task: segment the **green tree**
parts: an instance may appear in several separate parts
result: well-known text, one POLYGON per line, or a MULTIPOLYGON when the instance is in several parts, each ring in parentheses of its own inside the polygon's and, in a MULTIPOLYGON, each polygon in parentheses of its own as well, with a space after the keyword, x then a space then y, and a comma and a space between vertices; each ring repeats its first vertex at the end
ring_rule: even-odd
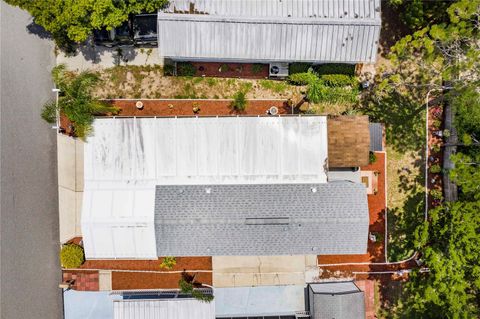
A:
POLYGON ((154 12, 168 3, 168 0, 58 0, 6 0, 7 3, 17 6, 27 11, 34 17, 34 21, 46 29, 60 45, 64 45, 67 41, 81 42, 87 39, 94 29, 100 29, 105 26, 109 30, 122 24, 132 14, 138 14, 144 12, 149 13, 154 12))
MULTIPOLYGON (((69 72, 65 69, 65 65, 58 65, 52 71, 52 76, 56 85, 60 90, 60 94, 58 104, 59 111, 65 115, 72 123, 75 129, 75 135, 84 139, 91 133, 93 120, 95 115, 101 115, 110 113, 115 114, 119 111, 117 108, 110 105, 93 97, 92 91, 101 79, 94 73, 87 71, 77 74, 69 72)), ((44 107, 42 114, 43 118, 50 122, 55 120, 55 108, 53 102, 48 102, 44 107)))
POLYGON ((422 28, 430 24, 433 24, 446 21, 447 16, 446 9, 451 5, 452 1, 435 1, 413 0, 389 0, 388 3, 397 9, 404 23, 412 30, 422 28))
POLYGON ((478 295, 480 287, 480 266, 478 262, 480 258, 480 213, 480 201, 472 202, 454 202, 430 211, 430 221, 419 227, 415 233, 416 241, 416 247, 421 251, 423 260, 428 268, 428 272, 413 271, 403 293, 404 297, 396 312, 402 318, 477 318, 480 313, 480 308, 478 302, 478 295))

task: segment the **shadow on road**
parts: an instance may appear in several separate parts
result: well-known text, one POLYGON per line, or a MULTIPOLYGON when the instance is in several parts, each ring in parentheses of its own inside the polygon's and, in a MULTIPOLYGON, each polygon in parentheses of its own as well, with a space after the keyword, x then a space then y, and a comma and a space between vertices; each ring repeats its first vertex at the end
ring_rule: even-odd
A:
POLYGON ((32 21, 31 23, 26 26, 28 33, 36 35, 40 38, 43 39, 47 39, 52 40, 52 35, 41 26, 32 21))

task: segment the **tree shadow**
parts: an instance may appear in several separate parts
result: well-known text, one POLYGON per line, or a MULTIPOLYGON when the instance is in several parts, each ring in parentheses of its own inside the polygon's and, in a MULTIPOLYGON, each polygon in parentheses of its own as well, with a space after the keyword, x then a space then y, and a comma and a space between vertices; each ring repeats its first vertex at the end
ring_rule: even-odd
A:
POLYGON ((384 55, 388 54, 391 47, 399 40, 408 34, 411 33, 409 28, 401 21, 399 13, 397 9, 393 8, 389 5, 383 5, 382 10, 382 25, 380 33, 380 54, 384 55))
POLYGON ((414 233, 416 228, 424 222, 424 192, 414 189, 405 201, 403 207, 391 209, 388 212, 388 249, 389 261, 398 261, 410 257, 414 250, 414 233))
POLYGON ((113 59, 113 65, 120 65, 123 63, 128 63, 134 60, 137 55, 134 45, 127 45, 110 48, 108 47, 95 45, 91 38, 86 41, 78 45, 77 50, 77 54, 82 54, 85 60, 90 61, 95 64, 101 63, 102 57, 106 57, 110 54, 113 59))
POLYGON ((401 94, 393 90, 387 94, 381 96, 377 96, 374 88, 373 91, 365 93, 362 97, 362 112, 370 117, 370 121, 376 121, 385 124, 387 144, 391 145, 397 150, 402 152, 421 149, 424 145, 424 138, 425 134, 423 125, 424 121, 424 109, 423 105, 412 98, 406 95, 401 94))
POLYGON ((32 21, 31 23, 26 26, 28 33, 33 34, 37 36, 42 39, 44 39, 53 40, 53 39, 52 35, 41 26, 32 21))

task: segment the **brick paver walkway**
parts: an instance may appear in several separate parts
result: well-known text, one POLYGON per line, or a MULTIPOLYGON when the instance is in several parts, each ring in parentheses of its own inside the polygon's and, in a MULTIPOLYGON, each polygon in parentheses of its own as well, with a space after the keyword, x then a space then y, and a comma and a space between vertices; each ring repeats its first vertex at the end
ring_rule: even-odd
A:
POLYGON ((99 275, 98 271, 73 271, 63 270, 63 282, 70 280, 74 280, 73 284, 72 289, 80 291, 99 291, 99 275))

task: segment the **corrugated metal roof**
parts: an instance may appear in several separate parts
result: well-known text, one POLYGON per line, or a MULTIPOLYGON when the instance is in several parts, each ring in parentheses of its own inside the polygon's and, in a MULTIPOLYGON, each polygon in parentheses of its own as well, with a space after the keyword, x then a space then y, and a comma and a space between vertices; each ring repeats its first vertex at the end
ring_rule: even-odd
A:
POLYGON ((96 186, 101 182, 122 182, 128 185, 142 181, 151 182, 151 185, 180 184, 291 183, 319 183, 326 182, 325 164, 327 157, 327 119, 323 116, 293 117, 215 117, 167 118, 108 118, 96 119, 94 123, 94 135, 90 137, 85 145, 85 182, 94 181, 96 186))
POLYGON ((262 1, 189 0, 171 2, 169 9, 158 13, 159 52, 161 56, 189 60, 275 61, 342 62, 348 63, 375 62, 381 23, 380 16, 380 0, 313 1, 309 0, 262 1), (174 13, 180 11, 190 13, 174 13))
POLYGON ((370 151, 374 152, 377 151, 383 151, 383 125, 380 123, 369 123, 370 139, 370 151))
POLYGON ((367 248, 369 217, 366 190, 362 184, 341 181, 323 184, 229 185, 209 185, 157 186, 156 191, 155 217, 157 245, 158 256, 239 256, 324 254, 364 254, 367 248), (268 219, 288 218, 288 225, 268 223, 268 219), (266 221, 252 225, 246 223, 247 218, 259 218, 266 221))
POLYGON ((204 14, 214 16, 251 17, 282 17, 322 19, 335 19, 339 18, 348 19, 380 19, 380 0, 276 0, 171 0, 169 6, 162 12, 171 13, 196 14, 204 14))
POLYGON ((113 302, 113 307, 114 319, 158 319, 162 318, 169 319, 215 319, 215 301, 208 303, 192 299, 162 299, 160 300, 118 300, 113 302))

